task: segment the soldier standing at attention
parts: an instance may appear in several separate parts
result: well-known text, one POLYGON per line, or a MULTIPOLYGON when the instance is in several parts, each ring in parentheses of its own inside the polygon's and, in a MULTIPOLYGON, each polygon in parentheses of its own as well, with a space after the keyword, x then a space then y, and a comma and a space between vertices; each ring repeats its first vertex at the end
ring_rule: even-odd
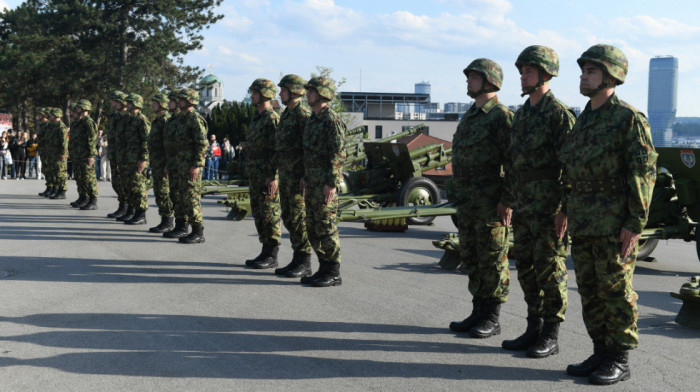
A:
POLYGON ((246 143, 247 171, 250 182, 250 197, 252 212, 262 248, 261 253, 253 259, 246 260, 245 265, 258 269, 273 268, 278 265, 277 257, 281 238, 280 213, 280 201, 277 186, 277 169, 274 165, 273 158, 275 152, 276 138, 276 132, 280 117, 273 109, 270 102, 276 95, 276 86, 272 81, 265 79, 256 79, 249 88, 251 95, 252 105, 257 108, 257 112, 251 122, 246 133, 246 143))
POLYGON ((523 94, 530 97, 514 115, 510 143, 510 162, 507 172, 507 179, 514 194, 514 211, 512 221, 514 233, 514 251, 519 280, 527 307, 527 328, 524 334, 513 340, 503 340, 502 347, 508 350, 526 350, 527 357, 542 358, 558 353, 558 331, 568 304, 566 258, 568 254, 568 238, 559 238, 555 231, 554 218, 561 209, 563 190, 560 180, 561 170, 559 151, 575 121, 575 116, 565 104, 555 98, 549 87, 550 79, 558 75, 559 65, 558 55, 552 49, 542 46, 529 46, 519 56, 515 64, 519 71, 523 94))
MULTIPOLYGON (((71 102, 68 106, 68 114, 71 128, 69 128, 68 149, 68 153, 69 159, 73 160, 73 158, 76 154, 74 150, 75 148, 75 142, 78 138, 74 138, 74 132, 72 128, 78 121, 78 114, 74 111, 76 104, 71 102)), ((76 187, 80 196, 78 200, 70 203, 70 206, 74 208, 78 208, 87 203, 87 197, 85 197, 80 186, 77 178, 78 174, 74 169, 73 173, 76 180, 76 187), (79 201, 81 205, 76 206, 79 201)))
MULTIPOLYGON (((279 171, 279 189, 282 221, 289 232, 291 244, 294 252, 292 260, 286 267, 275 269, 275 274, 287 277, 302 277, 311 275, 311 267, 310 262, 312 249, 309 241, 305 223, 306 218, 304 198, 299 186, 300 180, 304 176, 303 139, 304 132, 310 113, 310 109, 301 103, 301 99, 305 92, 306 81, 298 75, 291 74, 283 77, 279 84, 281 101, 286 107, 281 116, 276 135, 276 146, 273 158, 279 171)), ((273 187, 278 187, 275 180, 273 187)))
POLYGON ((71 124, 71 132, 70 144, 73 146, 71 156, 76 183, 78 191, 82 198, 75 201, 73 206, 82 210, 95 210, 97 206, 96 202, 98 194, 96 176, 94 162, 94 158, 97 154, 97 127, 95 123, 88 114, 91 109, 91 103, 84 99, 77 101, 73 111, 77 116, 77 121, 71 124))
POLYGON ((202 172, 205 162, 204 154, 208 146, 207 135, 207 129, 205 121, 200 114, 193 109, 199 102, 199 94, 194 90, 189 88, 181 90, 178 94, 178 105, 181 111, 181 116, 176 123, 179 145, 177 158, 178 164, 178 173, 186 178, 177 184, 182 187, 175 191, 182 199, 185 215, 191 227, 191 231, 189 235, 178 238, 179 242, 189 244, 206 242, 203 233, 203 219, 201 207, 201 184, 202 172))
POLYGON ((63 112, 60 108, 52 108, 49 110, 50 114, 51 125, 49 129, 49 164, 51 168, 54 191, 49 197, 52 199, 65 199, 67 188, 67 167, 68 145, 68 129, 61 119, 63 112))
POLYGON ((50 176, 50 170, 48 167, 49 155, 49 151, 47 143, 49 138, 48 131, 50 125, 49 122, 49 116, 45 108, 39 108, 37 116, 38 123, 37 132, 38 153, 41 160, 44 164, 42 166, 42 173, 37 172, 37 178, 40 179, 42 174, 44 174, 46 189, 37 195, 47 197, 49 196, 52 190, 50 176))
POLYGON ((647 220, 656 173, 656 153, 653 146, 648 122, 640 111, 619 99, 615 93, 615 87, 625 81, 628 65, 625 55, 616 47, 599 44, 587 49, 577 61, 582 71, 580 79, 580 93, 590 99, 562 148, 561 155, 571 192, 564 209, 557 216, 557 230, 560 238, 568 226, 572 239, 572 257, 575 268, 578 290, 581 297, 584 323, 594 346, 594 354, 581 363, 567 366, 567 373, 574 376, 588 376, 591 384, 606 385, 629 379, 628 351, 638 346, 637 317, 637 295, 632 285, 637 249, 636 245, 647 220))
POLYGON ((173 205, 170 198, 169 185, 168 178, 165 173, 166 169, 166 157, 164 143, 164 135, 170 115, 168 111, 169 99, 167 95, 163 93, 158 93, 152 97, 152 110, 156 117, 153 122, 151 128, 148 138, 148 147, 151 167, 153 186, 153 191, 161 220, 160 224, 149 229, 149 232, 157 233, 161 233, 174 229, 173 205))
POLYGON ((344 157, 344 143, 346 127, 339 116, 327 104, 334 99, 334 87, 331 81, 323 77, 314 77, 305 85, 307 100, 313 111, 305 130, 303 138, 305 172, 300 184, 305 197, 306 213, 306 224, 309 240, 319 260, 320 265, 318 271, 312 275, 301 278, 301 283, 319 287, 339 286, 343 283, 339 272, 341 260, 339 235, 336 224, 338 206, 337 187, 342 180, 342 161, 344 157))
POLYGON ((189 174, 189 168, 184 168, 184 172, 180 172, 180 166, 179 158, 181 154, 179 148, 182 143, 178 134, 179 120, 182 116, 178 108, 178 91, 173 90, 168 95, 169 100, 168 105, 168 109, 170 116, 166 122, 163 138, 163 142, 166 159, 166 167, 163 171, 169 183, 169 193, 173 206, 175 221, 175 226, 173 229, 163 232, 163 237, 168 238, 180 238, 188 235, 189 224, 187 218, 187 207, 182 195, 179 193, 181 189, 185 189, 189 174))
POLYGON ((143 99, 139 94, 131 93, 126 97, 127 109, 131 117, 128 121, 128 126, 122 128, 120 135, 124 140, 122 156, 124 160, 124 169, 124 184, 129 206, 134 208, 134 215, 129 219, 125 219, 123 223, 133 225, 146 223, 146 211, 148 207, 147 191, 145 173, 148 163, 149 156, 148 145, 148 136, 150 129, 150 122, 140 111, 143 107, 143 99))
POLYGON ((117 195, 119 205, 116 211, 107 215, 108 218, 116 218, 125 215, 127 211, 127 199, 123 184, 123 177, 119 169, 118 153, 117 152, 120 138, 119 131, 120 122, 130 118, 126 112, 126 94, 120 91, 116 90, 110 95, 110 104, 113 108, 113 112, 111 116, 106 130, 109 143, 108 152, 108 157, 110 161, 111 179, 111 183, 114 190, 117 195))
POLYGON ((468 95, 476 101, 464 115, 458 126, 453 139, 452 161, 454 173, 455 196, 457 205, 458 231, 460 246, 460 257, 469 277, 469 290, 472 295, 473 309, 469 317, 460 322, 452 322, 448 327, 455 332, 468 332, 473 338, 487 338, 500 333, 499 317, 501 304, 507 301, 509 290, 508 245, 508 230, 512 211, 507 206, 512 205, 507 188, 501 175, 502 166, 506 164, 513 114, 507 107, 498 101, 497 94, 502 84, 503 72, 500 66, 492 60, 481 58, 473 61, 463 71, 467 77, 468 95))

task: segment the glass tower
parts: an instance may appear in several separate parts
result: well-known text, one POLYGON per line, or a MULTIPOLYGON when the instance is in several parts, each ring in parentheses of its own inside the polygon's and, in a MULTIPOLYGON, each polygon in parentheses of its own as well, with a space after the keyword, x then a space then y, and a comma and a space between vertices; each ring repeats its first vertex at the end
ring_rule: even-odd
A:
POLYGON ((651 59, 649 67, 648 107, 647 109, 654 146, 661 146, 670 145, 672 133, 672 127, 675 119, 677 108, 678 66, 678 59, 672 56, 658 56, 651 59))

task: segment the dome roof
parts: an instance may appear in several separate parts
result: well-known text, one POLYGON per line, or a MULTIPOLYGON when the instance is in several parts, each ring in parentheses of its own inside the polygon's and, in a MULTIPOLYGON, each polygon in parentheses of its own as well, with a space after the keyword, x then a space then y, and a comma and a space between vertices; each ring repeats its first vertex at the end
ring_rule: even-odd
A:
POLYGON ((205 84, 222 83, 222 82, 220 78, 212 74, 211 74, 209 75, 208 75, 202 79, 202 83, 205 84))

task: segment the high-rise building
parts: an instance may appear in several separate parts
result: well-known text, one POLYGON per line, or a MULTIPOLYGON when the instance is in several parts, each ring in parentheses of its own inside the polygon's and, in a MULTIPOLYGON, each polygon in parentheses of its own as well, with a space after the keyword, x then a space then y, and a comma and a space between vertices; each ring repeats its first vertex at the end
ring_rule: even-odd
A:
POLYGON ((651 59, 649 67, 648 108, 647 109, 653 142, 657 146, 669 145, 671 141, 673 123, 675 119, 677 108, 678 66, 678 59, 672 56, 658 56, 651 59))

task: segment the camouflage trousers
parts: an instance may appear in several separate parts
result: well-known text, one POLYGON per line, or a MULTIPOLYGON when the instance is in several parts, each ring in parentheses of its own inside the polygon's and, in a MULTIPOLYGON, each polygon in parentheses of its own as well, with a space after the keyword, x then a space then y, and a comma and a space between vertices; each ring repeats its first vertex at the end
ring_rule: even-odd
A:
POLYGON ((151 167, 153 186, 153 191, 158 211, 160 216, 168 217, 173 215, 173 204, 170 197, 170 187, 169 182, 164 173, 164 168, 155 167, 151 167))
POLYGON ((55 187, 55 178, 54 169, 52 166, 52 160, 49 154, 44 153, 45 156, 40 156, 42 164, 41 171, 45 179, 45 183, 47 187, 55 187))
POLYGON ((60 190, 65 191, 67 190, 67 164, 66 160, 61 160, 60 157, 47 162, 43 164, 49 170, 50 176, 50 186, 54 187, 60 190))
POLYGON ((266 180, 261 174, 253 170, 249 170, 250 184, 250 198, 252 213, 257 231, 259 235, 259 240, 263 245, 272 246, 279 246, 281 239, 281 225, 280 196, 278 192, 272 195, 269 194, 267 189, 266 180))
POLYGON ((473 297, 496 302, 503 303, 507 301, 509 292, 508 229, 510 228, 501 224, 496 214, 496 207, 489 202, 482 206, 462 205, 457 208, 458 226, 458 233, 460 244, 460 257, 463 265, 462 270, 468 274, 469 280, 468 288, 473 297))
POLYGON ((281 211, 281 217, 285 227, 289 232, 291 245, 294 252, 310 254, 312 249, 308 236, 306 228, 306 215, 304 197, 301 192, 299 184, 299 178, 295 176, 289 176, 281 173, 279 181, 279 188, 281 211))
POLYGON ((79 194, 92 198, 97 198, 98 194, 95 167, 94 162, 91 166, 84 160, 77 160, 73 162, 73 172, 79 194))
POLYGON ((557 237, 554 226, 554 215, 549 213, 539 214, 520 214, 516 211, 513 215, 514 253, 519 282, 524 294, 528 315, 541 317, 547 322, 563 322, 568 303, 567 271, 565 263, 568 252, 568 235, 561 239, 557 237))
POLYGON ((306 182, 305 196, 306 216, 306 226, 310 243, 313 249, 316 253, 320 262, 337 263, 341 262, 339 234, 337 228, 338 199, 337 195, 327 204, 324 203, 323 184, 312 184, 306 182))
POLYGON ((121 205, 123 203, 128 205, 125 193, 123 187, 123 181, 119 167, 115 160, 111 160, 113 164, 110 164, 111 178, 111 184, 113 189, 117 195, 118 200, 121 205))
POLYGON ((127 162, 119 167, 120 172, 122 175, 122 182, 126 197, 126 201, 129 206, 136 209, 147 210, 148 206, 148 200, 146 183, 145 172, 139 174, 137 170, 138 162, 127 162))
POLYGON ((618 236, 573 236, 572 251, 578 289, 582 301, 583 317, 587 331, 594 343, 601 343, 612 350, 628 350, 638 347, 638 332, 636 323, 638 318, 637 301, 638 297, 632 286, 632 280, 636 260, 637 246, 626 259, 620 257, 621 244, 618 236))
POLYGON ((168 167, 168 173, 169 193, 172 204, 175 217, 178 220, 183 220, 188 222, 194 226, 201 226, 203 222, 203 218, 201 206, 201 189, 202 167, 195 182, 190 179, 190 167, 186 165, 177 165, 173 162, 169 162, 168 167))

